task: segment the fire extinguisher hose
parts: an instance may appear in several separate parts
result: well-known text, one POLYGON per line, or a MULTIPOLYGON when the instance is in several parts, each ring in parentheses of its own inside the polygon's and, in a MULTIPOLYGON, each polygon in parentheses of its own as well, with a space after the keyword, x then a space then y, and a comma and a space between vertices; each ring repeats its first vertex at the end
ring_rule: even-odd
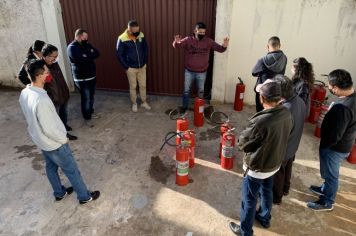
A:
POLYGON ((172 132, 168 132, 165 137, 164 139, 164 143, 162 145, 160 149, 160 151, 163 149, 166 144, 170 146, 177 147, 175 146, 179 146, 178 145, 174 143, 175 144, 170 143, 169 141, 177 136, 177 135, 180 136, 181 139, 183 139, 183 136, 181 134, 174 131, 170 131, 172 132))
POLYGON ((169 114, 169 118, 172 120, 177 120, 181 118, 184 118, 186 114, 181 114, 180 111, 180 107, 178 107, 176 108, 171 110, 169 114))
POLYGON ((210 118, 211 121, 216 124, 223 124, 229 122, 229 118, 228 115, 222 112, 218 111, 215 111, 211 113, 210 118), (216 118, 217 117, 221 117, 221 116, 225 118, 225 120, 221 120, 217 121, 216 118), (218 115, 220 116, 217 116, 218 115))

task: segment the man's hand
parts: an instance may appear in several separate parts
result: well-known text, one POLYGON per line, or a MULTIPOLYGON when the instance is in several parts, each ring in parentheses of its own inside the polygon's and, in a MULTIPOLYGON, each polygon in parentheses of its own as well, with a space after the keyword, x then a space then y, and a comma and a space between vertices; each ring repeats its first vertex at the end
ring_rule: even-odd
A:
POLYGON ((223 45, 222 46, 226 48, 228 47, 229 41, 229 37, 225 37, 224 40, 223 45))
POLYGON ((174 40, 177 44, 180 40, 181 42, 181 38, 182 39, 180 35, 176 35, 174 36, 174 40))

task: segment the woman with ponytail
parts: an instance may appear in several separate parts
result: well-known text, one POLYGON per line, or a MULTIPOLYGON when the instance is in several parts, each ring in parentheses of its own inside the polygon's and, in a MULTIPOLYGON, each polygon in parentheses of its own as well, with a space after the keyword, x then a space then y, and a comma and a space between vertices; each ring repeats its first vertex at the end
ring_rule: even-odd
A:
POLYGON ((33 59, 40 59, 42 58, 42 54, 41 51, 45 44, 45 42, 40 40, 35 40, 32 45, 28 50, 26 58, 21 67, 19 71, 18 76, 19 80, 25 85, 30 84, 31 82, 27 72, 27 62, 33 59))

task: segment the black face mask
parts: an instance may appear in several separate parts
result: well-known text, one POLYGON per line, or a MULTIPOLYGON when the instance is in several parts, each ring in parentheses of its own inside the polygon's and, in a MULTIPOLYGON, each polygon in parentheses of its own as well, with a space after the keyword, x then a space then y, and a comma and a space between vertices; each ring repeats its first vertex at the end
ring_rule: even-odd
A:
POLYGON ((197 34, 198 39, 201 40, 205 37, 205 35, 197 34))
POLYGON ((140 33, 141 32, 134 32, 136 33, 131 33, 136 37, 138 37, 140 33))
POLYGON ((332 90, 333 89, 329 89, 329 91, 332 95, 336 95, 335 94, 332 90))
POLYGON ((88 40, 82 40, 81 43, 83 45, 87 45, 88 44, 88 40))

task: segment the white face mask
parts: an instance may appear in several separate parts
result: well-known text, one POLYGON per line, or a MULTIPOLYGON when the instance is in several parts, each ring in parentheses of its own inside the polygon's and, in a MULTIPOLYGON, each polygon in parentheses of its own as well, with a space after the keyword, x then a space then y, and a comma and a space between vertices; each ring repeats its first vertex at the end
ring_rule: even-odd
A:
POLYGON ((59 55, 54 62, 55 63, 59 63, 59 55))

